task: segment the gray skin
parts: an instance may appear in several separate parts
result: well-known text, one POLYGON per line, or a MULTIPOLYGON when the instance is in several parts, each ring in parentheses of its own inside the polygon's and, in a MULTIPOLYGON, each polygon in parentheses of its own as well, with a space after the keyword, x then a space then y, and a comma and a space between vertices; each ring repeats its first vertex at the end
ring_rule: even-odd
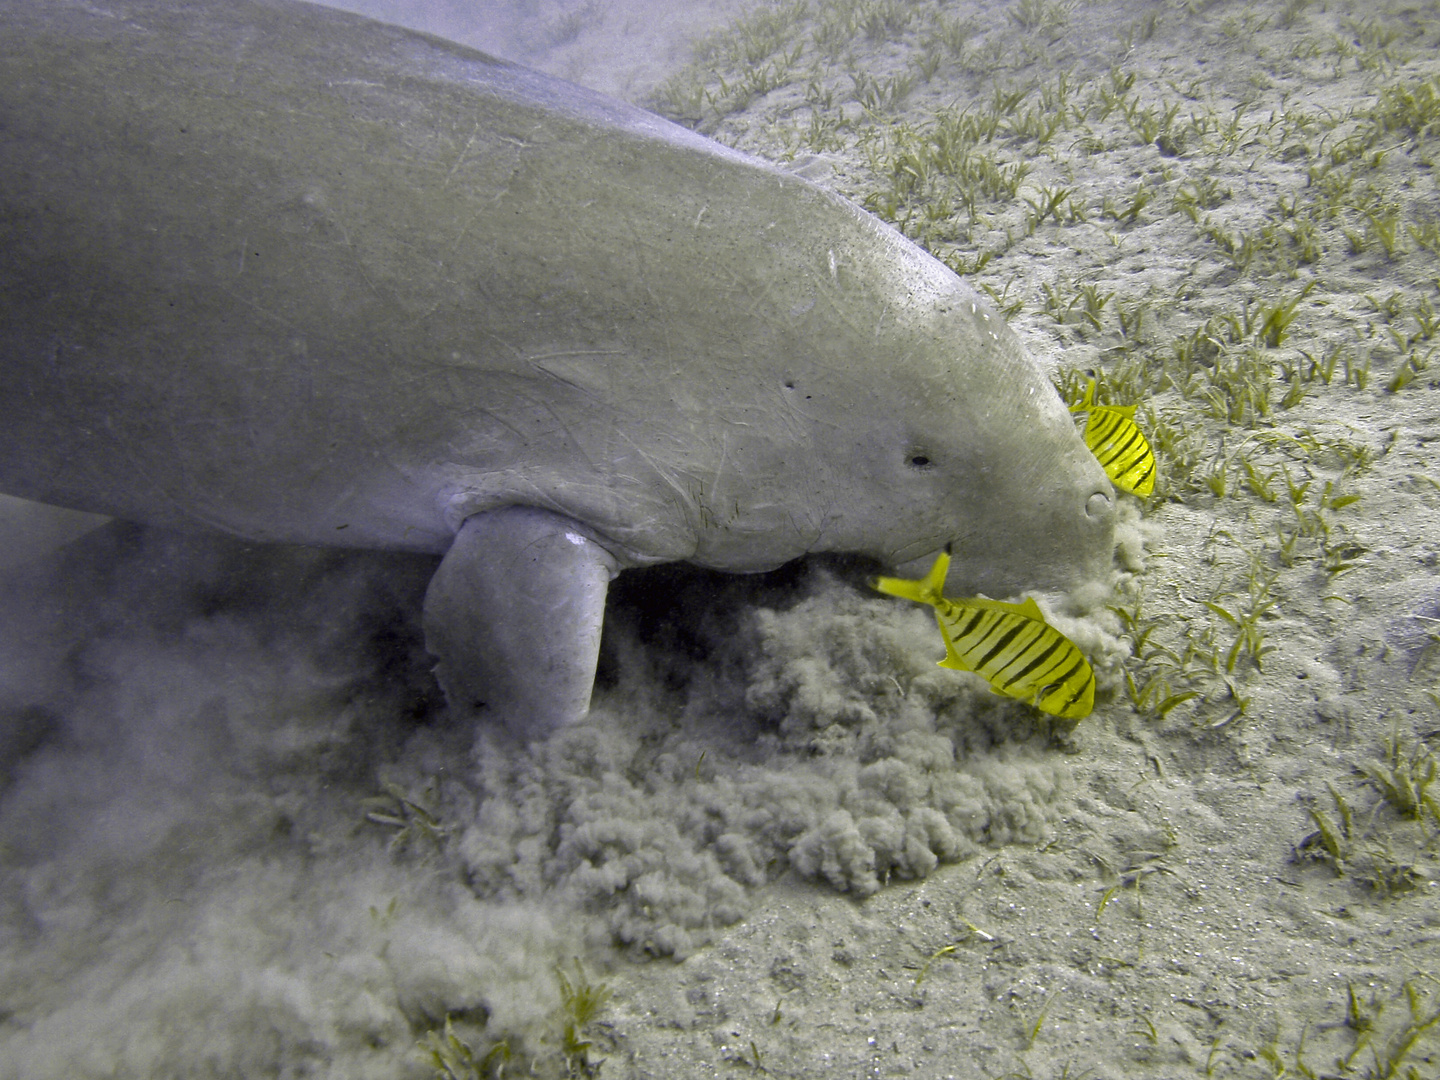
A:
POLYGON ((259 540, 446 553, 426 598, 426 635, 454 711, 495 714, 521 733, 541 734, 588 711, 608 580, 621 569, 677 559, 734 572, 764 571, 809 552, 860 552, 915 577, 946 543, 953 546, 950 595, 1068 585, 1110 565, 1114 493, 1054 390, 992 308, 942 264, 837 195, 640 110, 447 42, 333 10, 280 0, 0 0, 0 489, 28 499, 167 526, 207 526, 259 540))

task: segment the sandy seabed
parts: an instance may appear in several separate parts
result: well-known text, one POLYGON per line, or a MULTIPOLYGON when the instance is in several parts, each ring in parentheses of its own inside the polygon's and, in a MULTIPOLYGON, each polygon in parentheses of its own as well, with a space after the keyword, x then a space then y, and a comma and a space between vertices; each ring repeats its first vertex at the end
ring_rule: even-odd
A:
POLYGON ((940 642, 926 614, 863 589, 865 568, 830 560, 750 580, 670 568, 625 575, 611 594, 602 684, 590 722, 529 747, 447 726, 418 633, 428 559, 254 546, 112 524, 7 575, 0 651, 0 1077, 861 1076, 968 1077, 1434 1077, 1440 1074, 1440 701, 1440 471, 1430 447, 1440 436, 1440 192, 1440 10, 1434 3, 938 3, 871 0, 702 8, 703 28, 640 7, 591 3, 361 10, 450 36, 645 103, 864 202, 984 286, 1068 393, 1092 371, 1112 401, 1136 403, 1163 470, 1154 498, 1126 499, 1114 580, 1051 608, 1057 623, 1089 653, 1102 682, 1095 714, 1067 731, 935 664, 940 642))

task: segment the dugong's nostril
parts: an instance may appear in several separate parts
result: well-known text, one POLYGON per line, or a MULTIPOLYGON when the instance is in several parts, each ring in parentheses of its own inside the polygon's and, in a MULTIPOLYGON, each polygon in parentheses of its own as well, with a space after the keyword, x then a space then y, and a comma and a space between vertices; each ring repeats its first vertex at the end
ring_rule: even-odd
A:
POLYGON ((1112 501, 1106 493, 1097 491, 1091 494, 1086 503, 1086 514, 1093 519, 1098 519, 1106 516, 1112 512, 1112 501))

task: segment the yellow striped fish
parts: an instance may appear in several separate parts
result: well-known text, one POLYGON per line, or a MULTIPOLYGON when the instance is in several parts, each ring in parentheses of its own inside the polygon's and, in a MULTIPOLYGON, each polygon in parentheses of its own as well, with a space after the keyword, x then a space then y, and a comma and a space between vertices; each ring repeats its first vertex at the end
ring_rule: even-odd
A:
POLYGON ((1103 406, 1093 403, 1096 381, 1090 378, 1083 401, 1069 408, 1072 413, 1089 413, 1083 435, 1085 444, 1095 456, 1116 487, 1141 497, 1153 494, 1156 467, 1153 453, 1146 439, 1134 421, 1136 406, 1103 406))
POLYGON ((926 576, 920 580, 879 577, 870 582, 875 589, 888 594, 933 606, 947 654, 938 666, 977 673, 990 682, 993 692, 1027 701, 1046 713, 1079 721, 1093 711, 1095 680, 1092 669, 1076 645, 1047 622, 1032 598, 1019 605, 979 598, 952 600, 941 595, 951 557, 948 552, 941 553, 926 576))

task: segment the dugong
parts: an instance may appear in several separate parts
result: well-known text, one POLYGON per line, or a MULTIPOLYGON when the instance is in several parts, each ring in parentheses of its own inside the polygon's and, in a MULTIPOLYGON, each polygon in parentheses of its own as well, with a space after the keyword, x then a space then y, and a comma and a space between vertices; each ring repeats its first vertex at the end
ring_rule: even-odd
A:
POLYGON ((166 526, 206 526, 251 539, 444 553, 424 603, 426 641, 454 713, 493 715, 523 734, 543 734, 588 712, 608 582, 619 570, 675 559, 736 572, 764 571, 809 552, 858 552, 915 577, 949 544, 949 594, 1064 585, 1109 565, 1114 492, 1052 387, 993 309, 941 263, 836 194, 633 107, 436 38, 292 0, 0 0, 0 491, 55 505, 166 526))

